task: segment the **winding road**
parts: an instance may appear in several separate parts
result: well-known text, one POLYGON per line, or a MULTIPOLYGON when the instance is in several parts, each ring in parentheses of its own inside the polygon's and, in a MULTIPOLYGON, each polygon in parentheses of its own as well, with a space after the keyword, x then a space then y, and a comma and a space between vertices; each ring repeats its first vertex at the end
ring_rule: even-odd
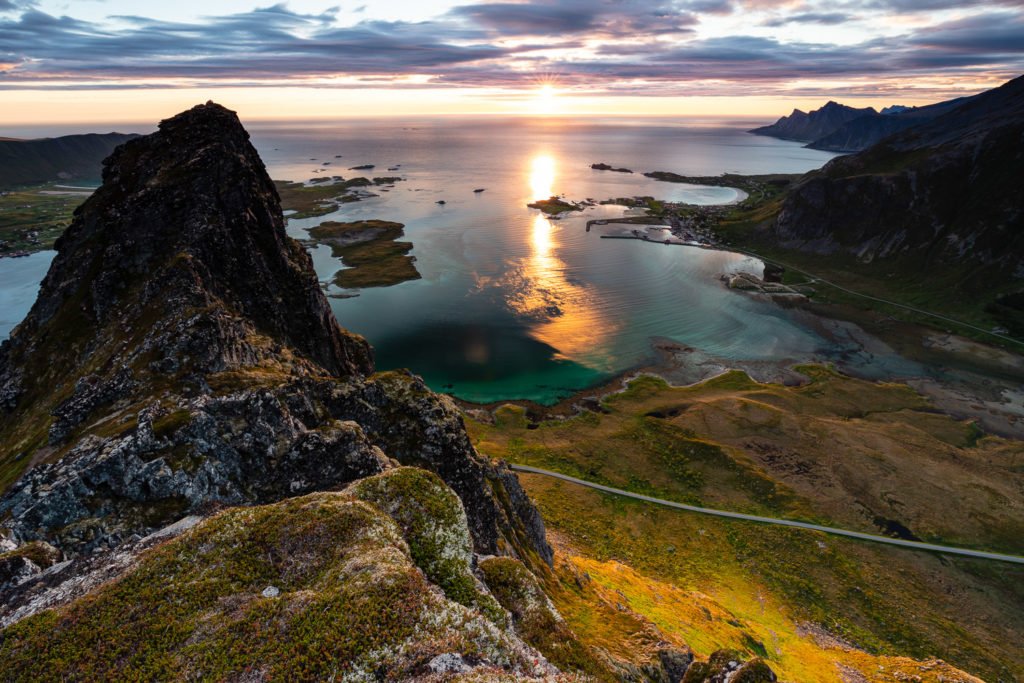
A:
POLYGON ((938 545, 880 536, 796 521, 772 518, 700 507, 652 497, 594 483, 559 473, 523 465, 509 464, 514 471, 544 475, 609 493, 669 507, 715 516, 820 531, 825 533, 920 550, 930 551, 1019 564, 1024 564, 1024 557, 938 545))

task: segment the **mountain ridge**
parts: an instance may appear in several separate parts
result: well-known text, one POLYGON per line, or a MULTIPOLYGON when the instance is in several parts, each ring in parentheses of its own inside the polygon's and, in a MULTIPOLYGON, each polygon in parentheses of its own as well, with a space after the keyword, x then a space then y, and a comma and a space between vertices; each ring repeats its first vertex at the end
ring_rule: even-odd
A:
POLYGON ((49 138, 26 140, 10 138, 0 138, 0 188, 5 188, 63 180, 99 178, 102 162, 116 146, 138 136, 134 134, 111 133, 104 134, 80 134, 49 138))
POLYGON ((858 109, 830 101, 819 109, 806 113, 796 108, 791 115, 782 117, 774 124, 750 130, 749 133, 805 142, 808 148, 828 151, 850 153, 864 150, 888 136, 932 120, 965 104, 978 95, 957 98, 919 107, 888 107, 879 112, 870 107, 858 109))

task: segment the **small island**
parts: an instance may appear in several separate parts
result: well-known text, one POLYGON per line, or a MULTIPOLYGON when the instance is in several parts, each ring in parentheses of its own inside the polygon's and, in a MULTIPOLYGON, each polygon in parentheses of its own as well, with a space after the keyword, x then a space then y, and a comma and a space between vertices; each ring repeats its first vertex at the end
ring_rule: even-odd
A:
POLYGON ((624 173, 633 173, 633 171, 629 169, 625 168, 615 168, 608 164, 604 163, 595 163, 591 165, 591 169, 597 170, 617 172, 624 173))
POLYGON ((383 287, 422 278, 414 264, 415 257, 408 255, 414 245, 410 242, 395 241, 404 235, 403 223, 372 219, 350 222, 325 222, 309 230, 310 236, 315 243, 331 245, 333 257, 339 258, 349 268, 338 271, 333 277, 333 284, 345 288, 383 287))
POLYGON ((527 204, 528 207, 538 209, 547 214, 552 215, 562 213, 568 211, 582 211, 582 207, 556 196, 553 196, 547 199, 540 200, 527 204))
POLYGON ((349 170, 369 170, 375 168, 375 165, 371 164, 366 164, 350 167, 349 170))

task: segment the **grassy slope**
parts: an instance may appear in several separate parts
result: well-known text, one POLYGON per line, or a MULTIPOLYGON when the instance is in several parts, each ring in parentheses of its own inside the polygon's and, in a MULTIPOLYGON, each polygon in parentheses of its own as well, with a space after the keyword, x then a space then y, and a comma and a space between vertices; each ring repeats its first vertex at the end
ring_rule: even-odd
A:
MULTIPOLYGON (((1002 490, 1022 486, 1020 444, 978 435, 975 429, 931 412, 924 400, 905 387, 858 382, 821 369, 805 368, 816 380, 802 389, 756 384, 736 372, 690 389, 672 389, 653 379, 642 379, 604 402, 607 412, 529 429, 518 408, 499 409, 496 426, 468 423, 479 450, 491 456, 556 470, 635 491, 706 505, 832 523, 876 533, 873 516, 886 509, 920 537, 1020 552, 1020 498, 1002 490), (874 406, 867 414, 858 405, 874 406)), ((610 496, 537 476, 522 477, 549 526, 590 561, 620 560, 648 578, 710 595, 747 625, 739 629, 768 649, 773 636, 780 641, 766 653, 786 678, 816 682, 820 667, 837 660, 867 671, 883 663, 866 656, 821 652, 815 670, 803 669, 808 639, 797 635, 797 623, 811 621, 877 655, 942 656, 963 669, 997 680, 1005 663, 1021 681, 1024 671, 1015 658, 1014 636, 1024 628, 1024 615, 1012 606, 1024 602, 1024 570, 1012 566, 934 556, 789 529, 773 528, 688 514, 610 496)), ((739 631, 688 620, 673 627, 702 654, 719 647, 738 647, 739 631)), ((748 643, 745 650, 759 654, 760 648, 748 643)), ((650 589, 659 601, 663 591, 650 589)))
POLYGON ((70 223, 73 212, 87 197, 75 195, 48 195, 39 193, 39 189, 13 191, 0 196, 0 243, 5 242, 9 244, 9 248, 0 251, 35 250, 52 248, 54 242, 70 223), (34 239, 28 236, 33 232, 38 233, 34 239))

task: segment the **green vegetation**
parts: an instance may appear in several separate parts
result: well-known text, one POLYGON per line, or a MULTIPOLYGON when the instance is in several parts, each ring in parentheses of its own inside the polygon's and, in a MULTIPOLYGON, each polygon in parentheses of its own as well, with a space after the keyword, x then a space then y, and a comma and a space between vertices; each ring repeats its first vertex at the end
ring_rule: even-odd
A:
MULTIPOLYGON (((509 670, 530 671, 532 665, 502 630, 476 611, 443 599, 423 576, 433 566, 417 567, 402 534, 417 544, 445 540, 457 498, 429 473, 411 469, 361 482, 356 491, 385 504, 399 523, 375 506, 344 493, 321 493, 262 507, 231 509, 200 524, 183 536, 146 553, 132 572, 63 608, 41 612, 6 629, 0 639, 6 681, 108 680, 237 679, 255 677, 277 680, 325 680, 347 675, 360 678, 385 670, 396 680, 412 678, 438 652, 456 652, 469 661, 502 663, 509 670), (433 528, 419 524, 421 514, 439 513, 433 528)), ((440 554, 464 555, 465 548, 447 549, 435 547, 440 554)), ((460 572, 469 573, 468 556, 460 572)), ((459 535, 469 537, 463 521, 459 535)))
MULTIPOLYGON (((923 539, 1021 554, 1024 520, 1011 501, 1024 480, 1018 468, 1024 457, 1022 444, 980 434, 976 426, 942 416, 906 385, 863 383, 821 366, 798 366, 810 383, 799 387, 759 384, 737 371, 694 387, 677 389, 645 376, 602 402, 605 413, 586 413, 575 419, 528 425, 522 407, 504 406, 492 426, 466 420, 478 450, 489 456, 549 469, 641 493, 714 507, 812 521, 879 533, 876 518, 898 522, 923 539)), ((520 475, 555 536, 562 539, 571 562, 599 582, 629 598, 628 605, 706 655, 725 647, 765 656, 781 677, 799 681, 837 680, 835 661, 862 671, 895 666, 897 656, 941 657, 968 671, 1005 679, 1013 635, 1024 628, 1024 615, 1011 607, 1024 601, 1024 569, 1011 565, 942 557, 824 536, 816 533, 693 515, 599 493, 537 475, 520 475), (820 648, 805 634, 806 621, 865 650, 820 648), (693 600, 719 616, 705 617, 693 600), (634 568, 619 571, 612 559, 634 568)), ((590 617, 589 601, 552 594, 557 607, 585 641, 586 628, 603 628, 590 617)), ((908 674, 937 679, 913 665, 908 674)))
POLYGON ((347 180, 339 180, 330 184, 317 184, 313 186, 307 186, 300 182, 282 181, 273 181, 281 200, 282 209, 294 211, 289 217, 299 219, 320 216, 336 211, 341 203, 359 201, 358 196, 350 192, 353 188, 370 186, 372 182, 362 176, 347 180))
POLYGON ((407 255, 413 248, 413 243, 397 241, 403 234, 404 224, 374 219, 351 222, 326 222, 309 230, 310 236, 317 241, 331 246, 333 255, 350 268, 337 271, 333 280, 337 286, 347 288, 385 287, 421 277, 415 266, 415 257, 407 255))
POLYGON ((357 177, 345 180, 338 175, 330 178, 324 177, 311 179, 308 185, 300 182, 277 180, 273 181, 280 198, 282 209, 286 211, 295 211, 288 217, 298 219, 322 216, 338 210, 340 204, 360 201, 359 195, 351 191, 355 188, 393 184, 404 179, 397 176, 376 177, 371 180, 364 177, 357 177), (328 180, 333 181, 326 185, 328 180))
POLYGON ((2 567, 5 560, 17 558, 24 558, 31 561, 40 568, 45 569, 53 565, 61 559, 61 555, 60 551, 45 542, 33 541, 22 545, 14 550, 4 553, 0 553, 0 567, 2 567))
POLYGON ((556 214, 568 211, 582 211, 582 207, 566 201, 556 196, 553 196, 548 199, 538 200, 527 205, 530 208, 538 209, 547 214, 556 214))
POLYGON ((16 251, 34 251, 52 248, 55 241, 69 225, 74 211, 86 197, 80 194, 42 194, 49 191, 60 192, 49 186, 0 193, 0 253, 16 251))
POLYGON ((755 226, 773 218, 778 206, 731 217, 717 227, 719 234, 727 236, 729 244, 741 246, 745 252, 787 268, 786 277, 813 287, 811 298, 815 303, 840 305, 866 309, 900 320, 950 331, 956 334, 988 343, 1008 344, 1016 350, 1024 349, 1024 341, 1017 343, 982 332, 1003 327, 1013 336, 1024 339, 1024 328, 1016 322, 1021 313, 1015 308, 1013 294, 1020 285, 1011 280, 1003 281, 973 292, 970 296, 964 296, 964 284, 977 276, 978 266, 970 262, 923 270, 885 261, 863 262, 852 254, 837 253, 825 255, 782 249, 759 240, 754 232, 755 226), (907 306, 962 321, 967 326, 902 307, 907 306), (896 306, 876 299, 883 299, 902 305, 896 306))
POLYGON ((396 521, 409 548, 412 559, 424 572, 429 580, 441 587, 448 598, 465 606, 478 609, 496 624, 504 624, 506 614, 490 595, 480 589, 471 571, 472 541, 468 530, 466 516, 459 498, 437 475, 420 469, 405 467, 359 481, 348 489, 349 493, 380 508, 396 521))
POLYGON ((603 679, 607 679, 607 672, 596 663, 594 654, 578 639, 555 609, 531 572, 518 560, 505 557, 493 557, 482 560, 479 566, 487 585, 502 606, 512 615, 517 631, 523 639, 538 650, 560 669, 582 672, 603 679))

